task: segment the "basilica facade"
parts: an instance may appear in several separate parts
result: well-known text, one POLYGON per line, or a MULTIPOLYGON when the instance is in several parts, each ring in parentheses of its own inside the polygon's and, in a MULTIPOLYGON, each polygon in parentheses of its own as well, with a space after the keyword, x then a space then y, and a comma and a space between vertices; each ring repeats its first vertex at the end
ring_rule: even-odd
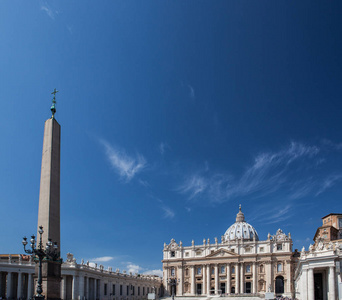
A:
POLYGON ((280 229, 273 235, 269 234, 265 240, 260 240, 255 228, 246 222, 240 205, 236 218, 236 222, 231 225, 219 241, 216 237, 214 242, 204 239, 202 244, 196 246, 193 240, 191 246, 183 246, 182 242, 177 243, 173 238, 169 244, 164 244, 163 255, 163 281, 166 293, 181 296, 210 295, 240 295, 245 294, 261 296, 268 292, 272 292, 276 294, 292 297, 294 292, 293 281, 294 272, 293 267, 297 258, 292 251, 292 241, 290 233, 286 234, 280 229))

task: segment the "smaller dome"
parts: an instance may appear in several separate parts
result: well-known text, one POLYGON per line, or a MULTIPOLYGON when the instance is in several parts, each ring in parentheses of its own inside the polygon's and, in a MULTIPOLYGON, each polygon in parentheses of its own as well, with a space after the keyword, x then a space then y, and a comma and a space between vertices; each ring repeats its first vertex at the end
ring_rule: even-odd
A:
POLYGON ((225 241, 238 239, 249 240, 253 240, 255 237, 255 240, 259 240, 257 232, 254 227, 246 222, 245 219, 244 215, 241 210, 241 204, 239 207, 239 211, 236 217, 236 222, 230 226, 227 230, 224 235, 224 239, 225 241))

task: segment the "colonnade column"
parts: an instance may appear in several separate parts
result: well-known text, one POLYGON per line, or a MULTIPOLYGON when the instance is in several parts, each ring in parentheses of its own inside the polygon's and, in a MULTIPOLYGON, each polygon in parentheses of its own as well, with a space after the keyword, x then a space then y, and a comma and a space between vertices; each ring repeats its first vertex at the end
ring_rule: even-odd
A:
POLYGON ((311 268, 309 269, 308 270, 308 299, 315 299, 314 290, 314 276, 313 269, 311 268))
POLYGON ((235 293, 237 293, 238 294, 240 290, 239 277, 239 265, 238 262, 235 266, 235 271, 236 275, 235 278, 236 276, 235 281, 235 293))
POLYGON ((211 269, 210 265, 207 265, 207 270, 206 268, 207 276, 207 293, 208 297, 210 295, 211 283, 210 269, 211 269))
POLYGON ((203 265, 202 268, 203 281, 202 290, 202 294, 207 294, 206 289, 207 284, 206 279, 206 265, 203 265))
POLYGON ((90 299, 89 294, 90 290, 89 285, 89 278, 87 275, 86 280, 86 295, 85 295, 88 300, 90 299))
POLYGON ((231 273, 230 269, 230 265, 229 262, 226 266, 227 279, 226 280, 226 292, 227 294, 231 292, 231 278, 230 271, 231 273))
POLYGON ((219 286, 218 270, 218 264, 215 264, 214 268, 215 282, 215 292, 216 296, 218 294, 219 286))
POLYGON ((29 272, 28 277, 28 287, 27 298, 29 299, 34 297, 32 297, 33 295, 32 287, 33 283, 32 285, 33 279, 32 281, 33 277, 33 274, 30 274, 29 272))
POLYGON ((195 287, 195 269, 194 271, 195 267, 193 266, 191 266, 191 294, 194 295, 196 294, 195 287))
POLYGON ((20 272, 18 272, 18 276, 17 291, 17 296, 18 300, 20 298, 22 298, 22 273, 20 272))
POLYGON ((307 290, 308 292, 307 283, 307 269, 303 269, 302 272, 301 287, 301 291, 302 295, 301 300, 307 300, 307 290))
POLYGON ((165 269, 163 273, 163 275, 165 287, 166 294, 167 294, 169 289, 168 284, 168 270, 170 269, 166 268, 165 269))
POLYGON ((65 300, 67 299, 67 278, 66 276, 62 276, 61 288, 62 288, 61 298, 65 300))
POLYGON ((84 276, 79 276, 79 300, 83 300, 84 298, 84 280, 85 280, 84 276))
POLYGON ((11 296, 12 284, 12 272, 8 272, 7 275, 7 281, 6 294, 6 298, 9 299, 12 295, 11 296))
POLYGON ((74 275, 73 274, 72 281, 72 299, 75 300, 77 299, 77 277, 74 275))
POLYGON ((253 262, 253 293, 256 294, 257 292, 257 273, 256 262, 253 262))
POLYGON ((97 298, 97 279, 94 278, 94 300, 98 299, 97 298))
POLYGON ((328 300, 335 300, 335 270, 333 266, 330 266, 329 269, 329 274, 328 279, 329 285, 328 283, 329 289, 328 300))
POLYGON ((244 263, 241 263, 240 268, 241 266, 240 281, 240 293, 243 294, 244 292, 244 263))

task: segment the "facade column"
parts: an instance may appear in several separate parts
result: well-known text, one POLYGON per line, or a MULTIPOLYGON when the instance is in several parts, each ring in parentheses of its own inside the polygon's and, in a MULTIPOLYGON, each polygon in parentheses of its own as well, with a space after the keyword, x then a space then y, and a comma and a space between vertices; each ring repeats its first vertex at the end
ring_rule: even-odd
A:
POLYGON ((79 300, 83 300, 84 298, 84 282, 85 280, 84 276, 79 276, 79 300))
POLYGON ((336 299, 335 292, 335 268, 332 266, 330 266, 329 269, 328 283, 329 289, 328 300, 334 300, 336 299))
MULTIPOLYGON (((163 270, 163 274, 165 289, 165 294, 167 295, 169 290, 168 281, 168 275, 169 269, 167 268, 165 268, 164 272, 163 270)), ((146 292, 147 294, 147 291, 146 292)))
POLYGON ((7 279, 6 294, 6 298, 9 299, 12 297, 12 272, 8 272, 7 275, 7 279))
POLYGON ((177 278, 178 276, 179 282, 178 287, 176 291, 177 296, 182 296, 183 294, 183 267, 181 266, 177 268, 178 274, 177 278))
POLYGON ((287 276, 286 287, 285 292, 288 293, 289 297, 291 294, 291 286, 292 278, 291 269, 291 265, 290 261, 286 261, 286 272, 287 276))
POLYGON ((256 262, 253 262, 253 287, 252 291, 255 295, 257 292, 257 273, 256 262))
POLYGON ((215 264, 214 268, 215 282, 215 295, 219 294, 218 293, 219 287, 219 280, 218 276, 219 278, 218 271, 218 264, 215 264))
POLYGON ((210 269, 211 269, 210 265, 211 264, 207 265, 206 272, 207 270, 207 293, 208 297, 210 295, 211 283, 211 278, 210 269))
POLYGON ((235 266, 235 276, 236 274, 235 278, 236 276, 235 281, 235 293, 238 294, 239 294, 240 289, 239 278, 239 265, 238 262, 235 266))
POLYGON ((244 292, 244 263, 241 263, 240 268, 241 266, 240 281, 240 293, 243 294, 244 292))
POLYGON ((72 299, 75 300, 77 299, 77 276, 73 275, 72 280, 72 299))
POLYGON ((203 283, 202 288, 202 293, 203 295, 207 294, 206 289, 207 284, 206 279, 206 265, 202 265, 202 275, 203 281, 202 279, 203 283))
POLYGON ((226 266, 226 271, 227 275, 225 276, 227 276, 226 281, 226 293, 229 294, 230 294, 231 290, 231 276, 230 265, 228 262, 226 266))
POLYGON ((195 266, 191 266, 191 294, 194 295, 196 294, 195 285, 195 266))
POLYGON ((269 287, 271 287, 271 291, 274 291, 274 286, 272 280, 272 264, 271 262, 267 262, 265 263, 266 267, 265 265, 266 273, 266 291, 268 291, 269 287))
POLYGON ((308 270, 308 299, 315 299, 314 290, 314 276, 313 269, 311 268, 309 269, 308 270))
POLYGON ((22 298, 22 273, 20 272, 18 272, 18 277, 17 292, 17 296, 18 300, 20 298, 22 298))
POLYGON ((27 297, 28 299, 33 298, 32 295, 33 297, 33 292, 32 288, 33 284, 33 274, 29 273, 28 276, 28 284, 27 297))

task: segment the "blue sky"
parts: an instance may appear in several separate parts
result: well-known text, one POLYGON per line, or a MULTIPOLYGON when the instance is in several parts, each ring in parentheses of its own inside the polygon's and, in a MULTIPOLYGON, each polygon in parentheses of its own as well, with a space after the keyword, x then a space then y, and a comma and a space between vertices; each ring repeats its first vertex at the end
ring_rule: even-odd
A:
POLYGON ((58 88, 56 118, 62 127, 61 182, 61 234, 63 255, 71 251, 80 263, 81 258, 125 270, 143 273, 161 269, 163 243, 173 238, 188 246, 194 238, 196 245, 206 238, 220 237, 234 221, 240 203, 247 221, 256 228, 262 240, 280 228, 287 233, 291 232, 295 248, 309 245, 323 216, 332 212, 341 213, 342 179, 342 84, 341 2, 283 1, 86 1, 0 1, 0 134, 1 138, 0 157, 1 236, 0 253, 22 253, 21 237, 36 232, 43 130, 44 121, 50 117, 51 91, 58 88))

